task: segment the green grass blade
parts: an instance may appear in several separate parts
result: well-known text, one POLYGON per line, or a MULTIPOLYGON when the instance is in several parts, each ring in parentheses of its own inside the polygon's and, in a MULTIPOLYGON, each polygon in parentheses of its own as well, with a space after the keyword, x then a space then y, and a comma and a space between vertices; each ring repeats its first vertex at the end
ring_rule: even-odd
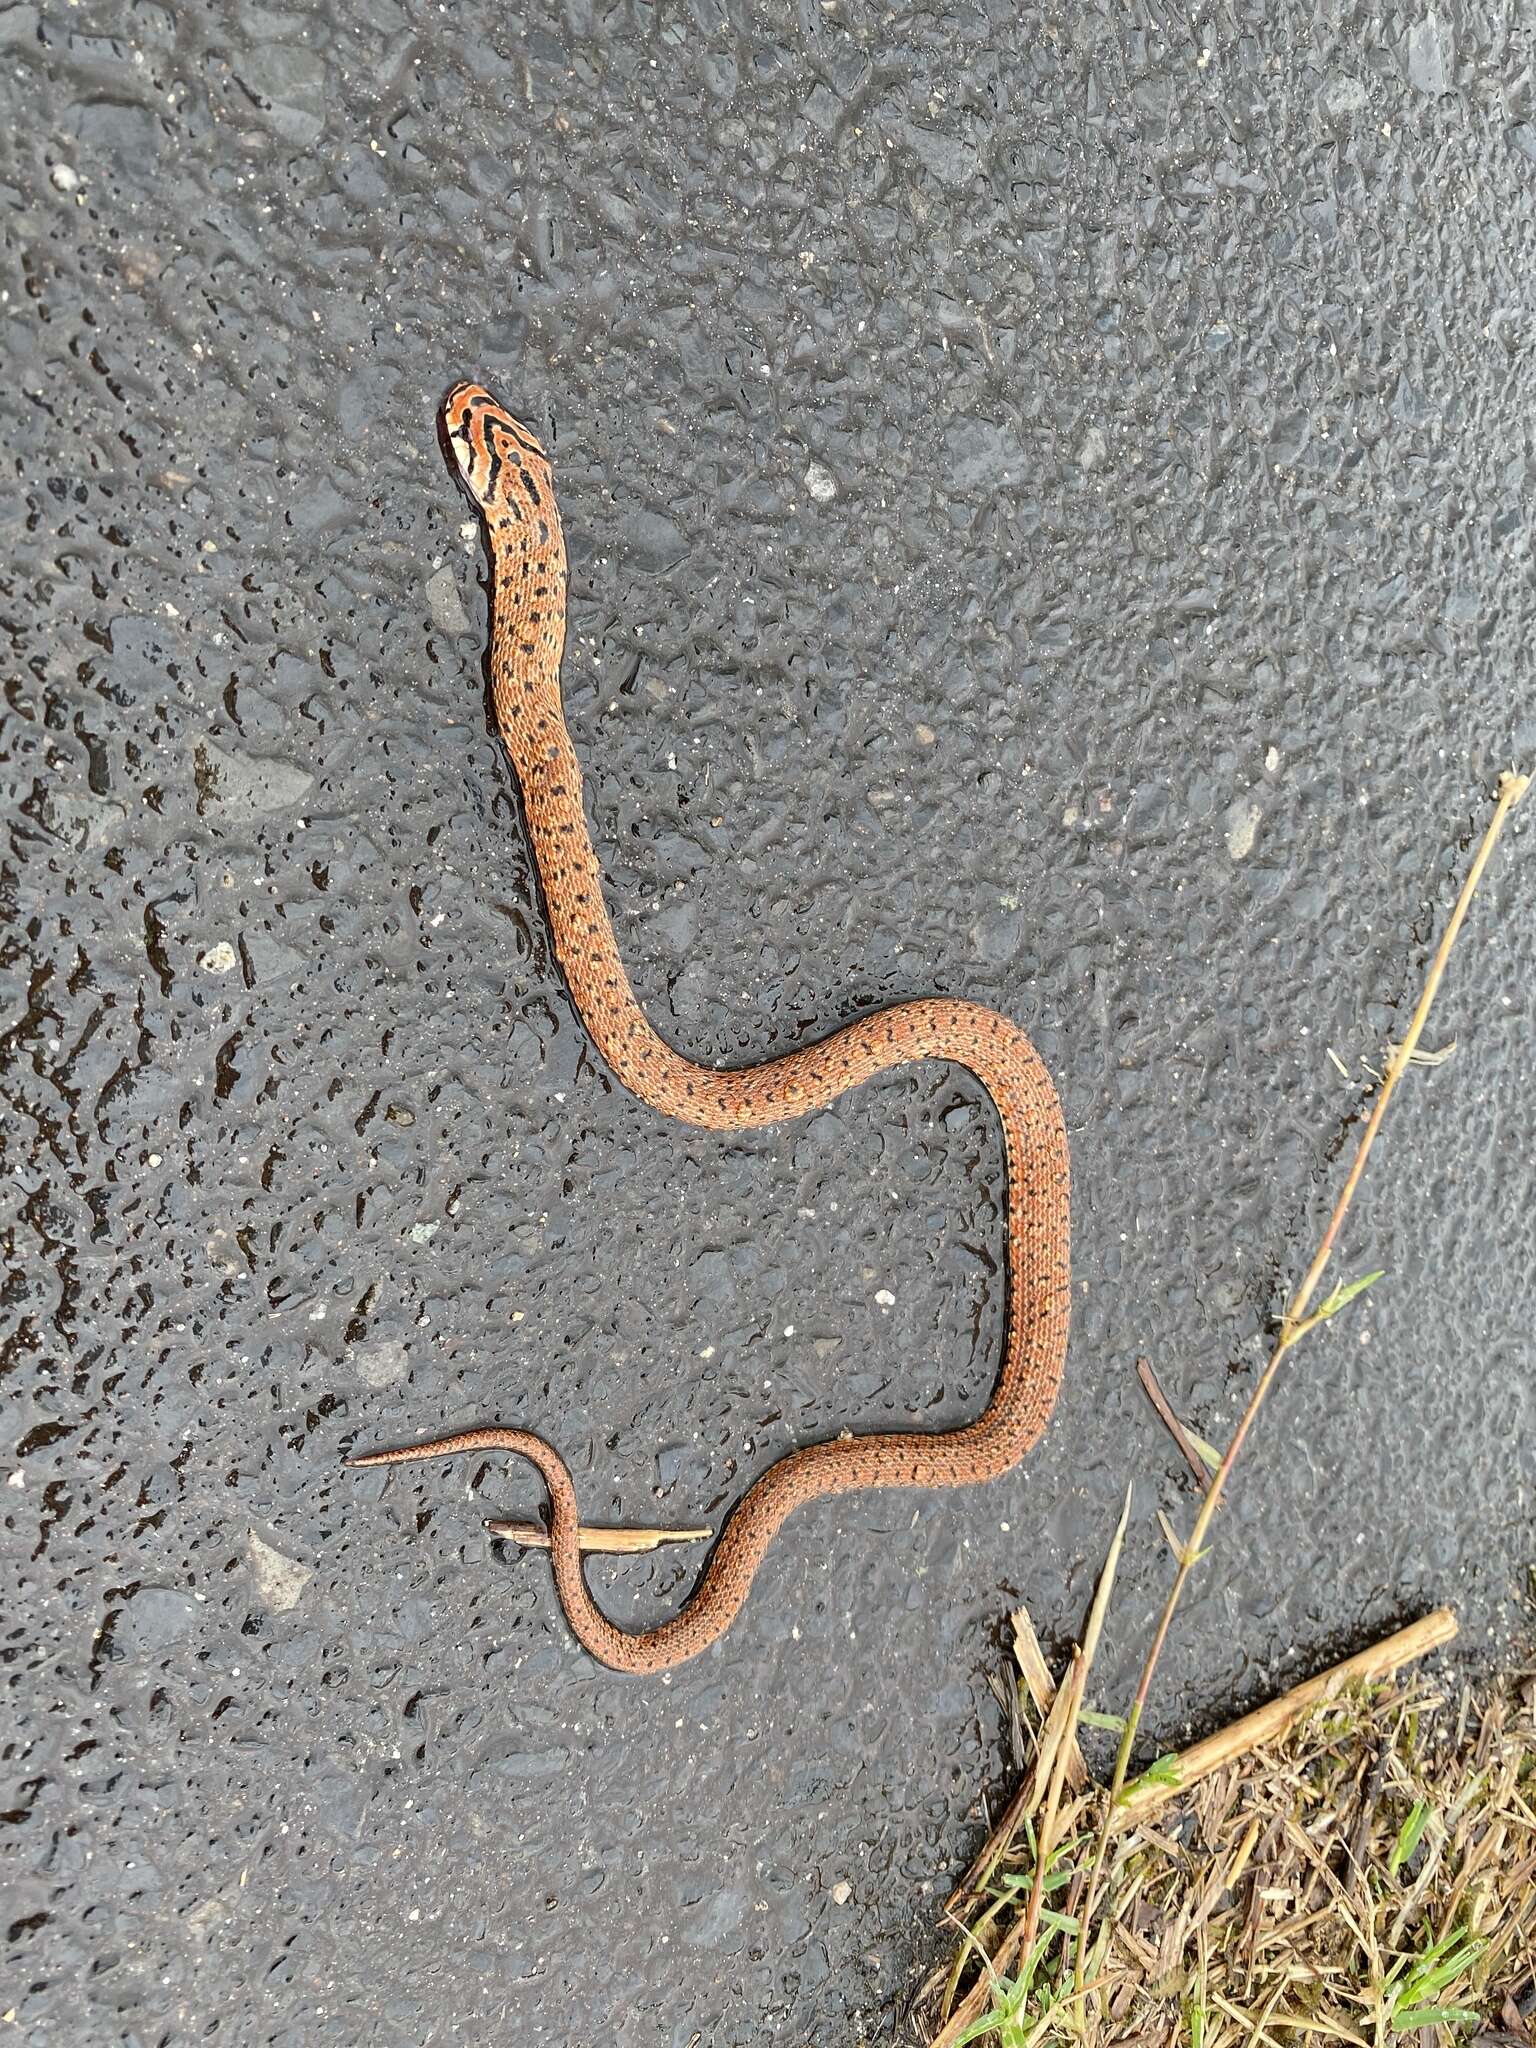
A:
POLYGON ((1471 2009, 1452 2006, 1414 2006, 1393 2015, 1391 2024, 1394 2032, 1402 2033, 1434 2025, 1476 2024, 1480 2016, 1471 2009))
POLYGON ((1389 1873, 1395 1876, 1403 1865, 1409 1860, 1419 1845, 1432 1812, 1431 1804, 1426 1798, 1419 1798, 1415 1802, 1401 1828, 1388 1858, 1389 1873))
POLYGON ((1125 1717, 1113 1713, 1084 1707, 1079 1710, 1079 1721, 1087 1726, 1119 1734, 1124 1732, 1126 1725, 1125 1717))
POLYGON ((1341 1283, 1315 1312, 1317 1319, 1326 1320, 1336 1314, 1353 1299, 1384 1276, 1385 1269, 1379 1269, 1345 1283, 1341 1283))
POLYGON ((1181 1783, 1177 1755, 1171 1752, 1160 1756, 1137 1778, 1126 1785, 1119 1796, 1119 1803, 1123 1804, 1140 1790, 1154 1785, 1176 1787, 1181 1783))

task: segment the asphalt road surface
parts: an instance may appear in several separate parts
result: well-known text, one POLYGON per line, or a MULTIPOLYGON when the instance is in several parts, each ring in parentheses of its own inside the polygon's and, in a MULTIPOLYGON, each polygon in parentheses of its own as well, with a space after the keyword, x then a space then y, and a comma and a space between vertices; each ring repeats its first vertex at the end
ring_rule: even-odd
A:
MULTIPOLYGON (((1193 1485, 1135 1381, 1143 1354, 1196 1430, 1221 1441, 1328 1209, 1381 1047, 1400 1031, 1501 767, 1533 760, 1531 320, 1536 148, 1530 38, 1501 8, 876 6, 341 0, 332 5, 40 3, 0 6, 4 389, 6 1287, 6 2021, 28 2044, 628 2047, 886 2041, 1006 1763, 997 1697, 1008 1606, 1024 1598, 1054 1654, 1071 1641, 1129 1479, 1133 1528, 1094 1703, 1124 1705, 1170 1568, 1155 1510, 1187 1527, 1193 1485), (1053 1067, 1074 1143, 1075 1323, 1066 1390, 1046 1442, 988 1490, 843 1499, 794 1518, 726 1639, 666 1682, 616 1678, 572 1644, 542 1558, 488 1544, 483 1517, 542 1505, 532 1472, 484 1458, 384 1475, 343 1471, 345 1451, 481 1420, 530 1423, 570 1458, 589 1519, 718 1524, 753 1475, 790 1446, 849 1427, 939 1425, 976 1412, 1000 1348, 1000 1140, 978 1089, 942 1067, 888 1079, 806 1123, 731 1141, 666 1125, 604 1074, 558 985, 484 688, 480 545, 434 435, 441 392, 474 374, 551 438, 573 558, 567 697, 624 954, 658 1028, 699 1059, 752 1060, 898 997, 965 992, 1020 1018, 1053 1067)), ((1456 1054, 1403 1089, 1335 1269, 1389 1274, 1308 1350, 1268 1410, 1164 1667, 1147 1739, 1166 1747, 1439 1600, 1459 1607, 1474 1664, 1510 1641, 1531 1548, 1533 867, 1519 816, 1476 907, 1429 1036, 1456 1054)), ((591 1568, 609 1609, 636 1624, 677 1609, 699 1560, 676 1552, 591 1568)))

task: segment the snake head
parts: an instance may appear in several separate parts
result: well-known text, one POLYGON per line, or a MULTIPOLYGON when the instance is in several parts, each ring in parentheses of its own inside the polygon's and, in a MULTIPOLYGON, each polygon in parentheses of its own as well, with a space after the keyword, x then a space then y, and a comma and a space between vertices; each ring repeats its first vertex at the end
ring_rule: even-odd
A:
POLYGON ((552 472, 539 440, 480 385, 463 381, 452 388, 443 401, 441 416, 444 436, 467 492, 490 518, 510 511, 519 517, 553 504, 552 472))

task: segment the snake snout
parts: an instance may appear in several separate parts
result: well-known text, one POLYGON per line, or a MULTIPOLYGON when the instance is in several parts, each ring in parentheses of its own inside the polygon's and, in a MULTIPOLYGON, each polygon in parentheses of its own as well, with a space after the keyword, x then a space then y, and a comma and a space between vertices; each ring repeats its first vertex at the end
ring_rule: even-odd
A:
POLYGON ((539 439, 509 413, 485 387, 471 380, 454 384, 444 398, 440 413, 441 436, 465 487, 476 502, 487 509, 497 497, 506 466, 525 474, 530 464, 548 477, 548 461, 539 439))

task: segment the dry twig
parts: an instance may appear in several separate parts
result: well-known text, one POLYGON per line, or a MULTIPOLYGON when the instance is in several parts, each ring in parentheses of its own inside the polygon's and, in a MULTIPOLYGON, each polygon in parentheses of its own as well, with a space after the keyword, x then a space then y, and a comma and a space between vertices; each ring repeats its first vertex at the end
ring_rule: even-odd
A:
MULTIPOLYGON (((636 1554, 650 1552, 668 1543, 705 1541, 713 1535, 712 1528, 631 1529, 588 1526, 584 1525, 577 1530, 578 1544, 583 1553, 636 1554)), ((532 1547, 548 1549, 551 1543, 549 1532, 540 1524, 493 1520, 486 1523, 487 1532, 494 1537, 532 1547)))

